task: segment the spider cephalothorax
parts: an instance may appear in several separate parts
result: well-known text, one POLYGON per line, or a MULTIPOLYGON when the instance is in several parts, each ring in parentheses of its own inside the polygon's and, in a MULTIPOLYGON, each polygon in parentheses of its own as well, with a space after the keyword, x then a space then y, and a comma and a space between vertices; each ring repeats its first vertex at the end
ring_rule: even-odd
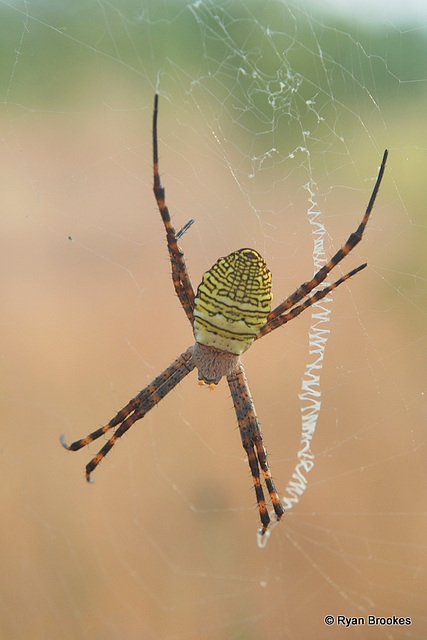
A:
POLYGON ((243 446, 247 455, 252 476, 262 525, 259 533, 265 534, 270 522, 261 481, 260 470, 277 519, 282 517, 284 510, 270 473, 260 428, 240 357, 255 341, 291 320, 366 266, 360 265, 330 285, 311 293, 319 285, 324 281, 331 270, 360 242, 374 204, 384 172, 388 151, 384 152, 378 176, 362 221, 343 246, 310 280, 304 283, 284 301, 271 311, 271 274, 263 258, 253 249, 245 248, 221 258, 205 273, 195 295, 185 262, 184 255, 177 242, 190 223, 177 233, 172 225, 158 171, 157 119, 158 111, 158 94, 154 102, 153 125, 153 147, 154 193, 165 228, 175 290, 193 329, 196 341, 145 388, 141 391, 106 425, 68 446, 61 437, 63 447, 73 451, 78 450, 112 429, 116 430, 98 453, 86 466, 86 478, 90 481, 90 475, 120 437, 138 420, 142 418, 185 377, 194 369, 198 369, 199 381, 213 388, 223 377, 227 379, 236 413, 243 446))

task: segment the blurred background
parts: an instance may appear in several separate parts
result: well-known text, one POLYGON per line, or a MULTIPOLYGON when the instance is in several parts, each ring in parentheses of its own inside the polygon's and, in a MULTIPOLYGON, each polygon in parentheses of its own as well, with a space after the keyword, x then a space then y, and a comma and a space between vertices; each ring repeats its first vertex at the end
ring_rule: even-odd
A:
MULTIPOLYGON (((342 637, 342 627, 324 625, 325 615, 411 617, 411 626, 359 626, 351 633, 362 638, 426 638, 426 239, 425 182, 427 150, 427 18, 420 3, 359 3, 356 15, 345 5, 303 2, 102 0, 33 3, 0 1, 1 172, 2 376, 0 638, 4 639, 232 639, 342 637), (60 447, 61 432, 69 443, 103 425, 192 342, 192 331, 173 291, 164 233, 152 192, 151 117, 155 90, 160 94, 159 131, 160 171, 176 229, 194 217, 195 223, 180 240, 195 287, 215 259, 245 245, 259 250, 271 268, 276 303, 313 275, 313 248, 323 224, 325 256, 338 248, 361 221, 386 146, 390 151, 388 167, 365 238, 343 264, 342 273, 368 260, 368 268, 334 293, 323 329, 329 332, 318 389, 322 403, 311 448, 316 460, 305 492, 276 528, 263 551, 256 546, 258 512, 228 388, 224 381, 212 392, 199 386, 193 373, 123 438, 95 472, 93 486, 84 481, 84 467, 106 440, 71 454, 60 447)), ((308 345, 312 316, 310 311, 254 345, 243 358, 278 491, 284 496, 298 460, 303 402, 299 397, 306 369, 315 359, 308 345)))

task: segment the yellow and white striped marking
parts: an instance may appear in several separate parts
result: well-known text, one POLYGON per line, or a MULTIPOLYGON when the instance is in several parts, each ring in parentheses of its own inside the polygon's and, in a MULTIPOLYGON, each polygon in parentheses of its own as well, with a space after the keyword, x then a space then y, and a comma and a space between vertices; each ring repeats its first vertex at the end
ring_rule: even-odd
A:
POLYGON ((265 324, 271 309, 272 294, 271 289, 271 274, 263 258, 253 249, 244 248, 218 260, 209 271, 204 274, 195 299, 194 314, 194 335, 198 343, 216 348, 239 356, 249 348, 259 331, 265 324))

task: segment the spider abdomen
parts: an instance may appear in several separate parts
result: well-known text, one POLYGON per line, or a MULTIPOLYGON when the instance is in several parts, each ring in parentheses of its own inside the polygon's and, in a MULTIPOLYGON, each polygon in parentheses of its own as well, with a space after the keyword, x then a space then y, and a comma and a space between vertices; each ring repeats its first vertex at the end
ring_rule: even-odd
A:
POLYGON ((253 249, 244 248, 219 259, 203 276, 202 281, 198 288, 194 308, 194 335, 198 343, 237 355, 241 354, 249 348, 259 331, 265 324, 271 309, 272 294, 271 289, 271 274, 263 258, 253 249))

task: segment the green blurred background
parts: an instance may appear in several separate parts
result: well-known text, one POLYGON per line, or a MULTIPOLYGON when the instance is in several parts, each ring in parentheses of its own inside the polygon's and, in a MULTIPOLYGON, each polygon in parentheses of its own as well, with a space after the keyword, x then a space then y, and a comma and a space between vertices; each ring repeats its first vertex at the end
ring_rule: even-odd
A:
MULTIPOLYGON (((1 171, 2 379, 0 636, 2 640, 186 638, 230 639, 342 637, 342 627, 324 625, 325 615, 412 617, 410 627, 359 627, 351 632, 357 638, 425 638, 426 630, 426 258, 425 172, 426 168, 427 24, 409 18, 325 14, 301 2, 165 2, 0 2, 1 171), (305 494, 274 531, 265 550, 255 547, 258 513, 227 386, 223 381, 213 393, 199 387, 193 374, 121 440, 95 473, 93 487, 84 482, 84 466, 98 450, 97 442, 75 455, 60 449, 60 433, 70 442, 100 426, 192 342, 192 332, 173 291, 164 234, 152 193, 151 124, 154 91, 160 92, 160 171, 177 229, 192 217, 196 222, 181 240, 194 285, 219 256, 247 245, 261 251, 273 273, 275 301, 280 301, 313 273, 313 236, 306 210, 318 207, 327 230, 326 253, 338 247, 361 220, 385 146, 390 150, 389 165, 365 239, 348 259, 346 271, 367 259, 369 267, 335 294, 322 379, 322 407, 312 448, 317 458, 305 494)), ((244 359, 277 488, 283 493, 296 463, 300 436, 301 380, 307 361, 310 312, 253 346, 244 359)))

